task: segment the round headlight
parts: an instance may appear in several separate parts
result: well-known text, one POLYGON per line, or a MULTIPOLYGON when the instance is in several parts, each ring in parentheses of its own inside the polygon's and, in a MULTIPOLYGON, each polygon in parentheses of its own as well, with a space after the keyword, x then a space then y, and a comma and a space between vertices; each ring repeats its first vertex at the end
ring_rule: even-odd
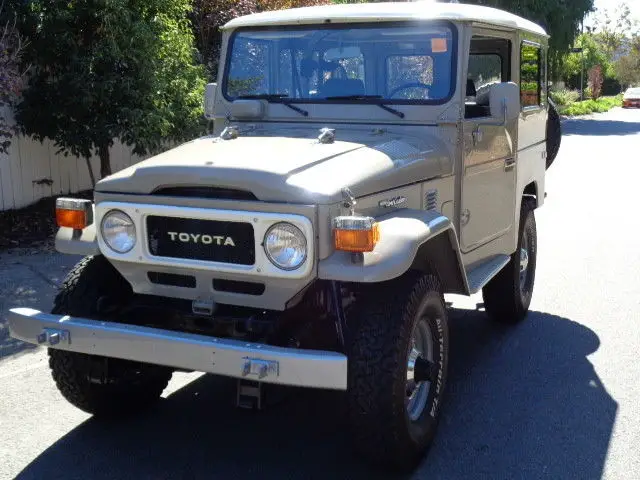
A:
POLYGON ((112 210, 105 215, 101 223, 101 234, 106 244, 113 250, 119 253, 125 253, 130 251, 136 244, 136 231, 135 226, 131 218, 123 212, 118 210, 112 210))
POLYGON ((298 268, 303 264, 306 259, 307 253, 307 241, 302 231, 295 226, 289 223, 281 222, 270 227, 266 233, 264 239, 264 249, 270 261, 277 267, 284 270, 293 270, 298 268))

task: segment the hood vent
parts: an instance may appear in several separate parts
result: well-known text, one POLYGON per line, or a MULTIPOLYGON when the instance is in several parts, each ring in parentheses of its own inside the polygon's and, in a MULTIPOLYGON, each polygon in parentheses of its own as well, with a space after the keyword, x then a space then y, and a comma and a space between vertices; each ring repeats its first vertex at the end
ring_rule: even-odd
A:
POLYGON ((157 189, 152 192, 153 195, 160 195, 178 197, 201 198, 227 200, 237 200, 256 201, 258 200, 253 193, 242 190, 214 187, 206 187, 166 187, 157 189))

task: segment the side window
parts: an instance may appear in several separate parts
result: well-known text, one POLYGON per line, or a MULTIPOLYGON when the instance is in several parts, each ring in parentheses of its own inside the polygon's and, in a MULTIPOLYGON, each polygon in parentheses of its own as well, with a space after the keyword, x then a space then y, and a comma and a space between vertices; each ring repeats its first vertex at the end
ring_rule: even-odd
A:
POLYGON ((468 81, 466 96, 469 99, 476 96, 475 93, 483 87, 489 84, 503 81, 502 76, 503 67, 502 64, 502 59, 498 54, 488 53, 472 54, 469 56, 468 75, 467 79, 473 82, 474 89, 468 81))
POLYGON ((543 78, 542 71, 542 52, 540 46, 526 42, 521 43, 520 81, 521 101, 521 107, 529 107, 542 105, 542 82, 543 78))

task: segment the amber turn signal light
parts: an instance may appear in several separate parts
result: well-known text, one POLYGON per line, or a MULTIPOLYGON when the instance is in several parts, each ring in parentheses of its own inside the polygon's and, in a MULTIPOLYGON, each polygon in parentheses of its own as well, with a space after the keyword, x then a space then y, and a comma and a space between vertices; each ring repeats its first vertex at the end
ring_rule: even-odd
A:
POLYGON ((90 200, 65 198, 60 198, 56 200, 56 221, 58 226, 70 228, 77 230, 82 230, 93 223, 93 214, 92 203, 90 200))
POLYGON ((375 219, 368 217, 343 216, 334 219, 334 238, 336 250, 352 252, 369 252, 373 251, 380 238, 379 226, 375 219))

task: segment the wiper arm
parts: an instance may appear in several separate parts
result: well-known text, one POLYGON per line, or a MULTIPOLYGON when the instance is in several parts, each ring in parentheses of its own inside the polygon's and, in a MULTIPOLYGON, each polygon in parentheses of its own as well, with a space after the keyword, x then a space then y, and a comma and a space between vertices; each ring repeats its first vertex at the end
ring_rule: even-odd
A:
POLYGON ((286 100, 289 96, 286 94, 251 94, 249 95, 242 95, 235 98, 240 99, 263 99, 269 102, 276 101, 283 104, 289 108, 304 116, 308 116, 308 111, 291 104, 290 102, 286 100))
POLYGON ((289 96, 286 94, 272 94, 266 93, 268 94, 254 94, 240 95, 234 98, 239 99, 256 99, 275 100, 284 98, 289 96))
MULTIPOLYGON (((341 96, 331 96, 324 98, 327 100, 357 100, 380 99, 384 98, 380 95, 345 95, 341 96)), ((405 114, 402 112, 379 102, 373 102, 372 104, 376 105, 385 110, 401 118, 405 118, 405 114)))

